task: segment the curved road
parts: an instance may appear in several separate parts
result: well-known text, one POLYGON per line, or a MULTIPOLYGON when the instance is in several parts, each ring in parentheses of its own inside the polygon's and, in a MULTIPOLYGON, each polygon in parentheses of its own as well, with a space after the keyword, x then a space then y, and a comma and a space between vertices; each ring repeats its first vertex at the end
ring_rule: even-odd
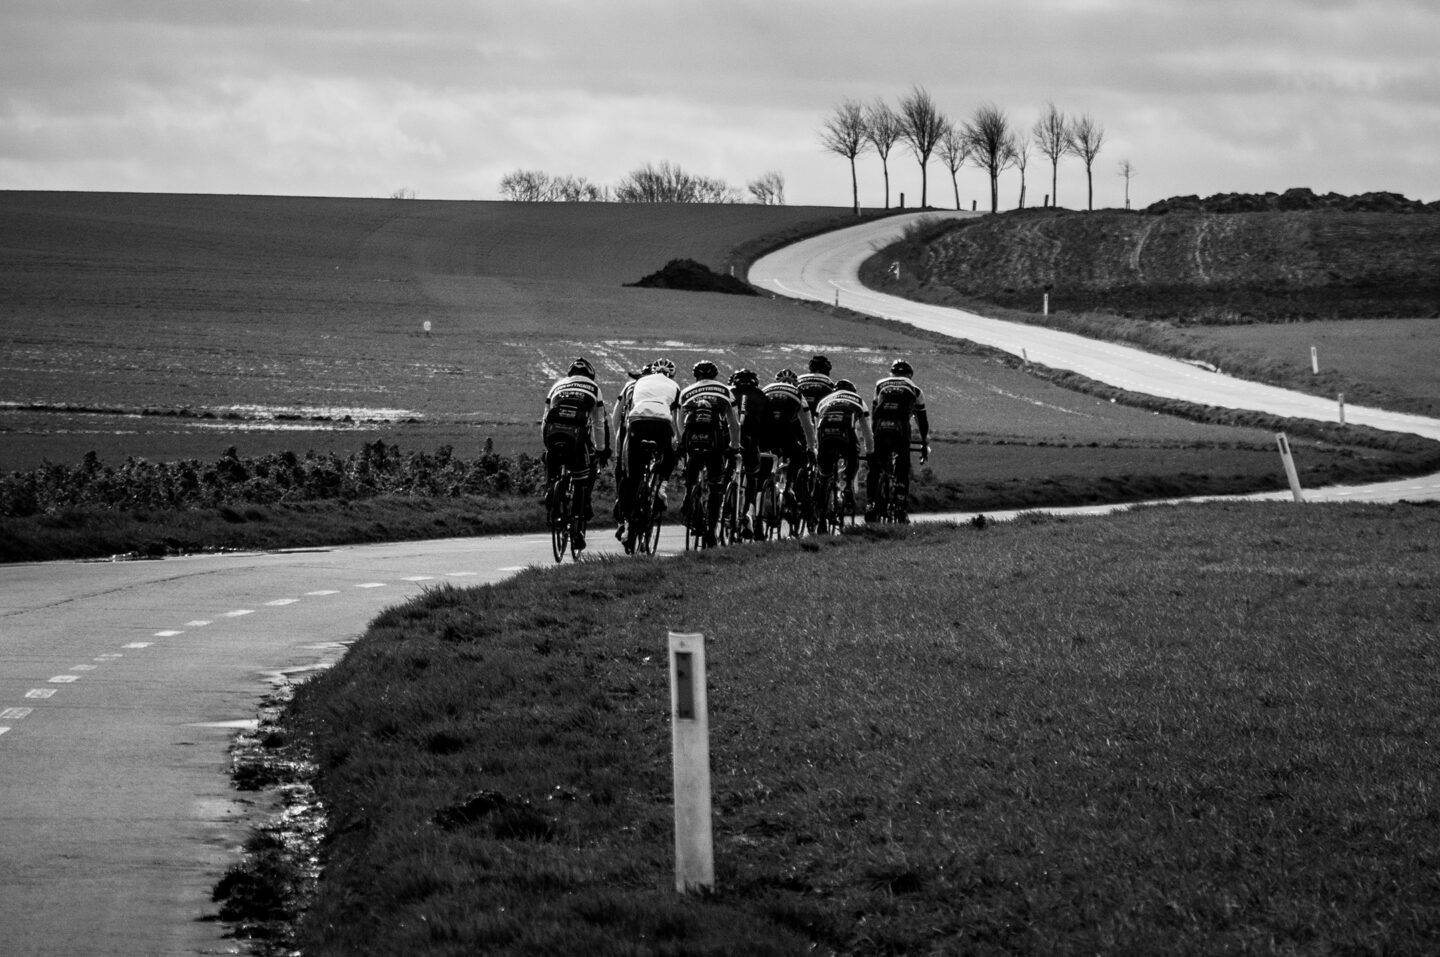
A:
MULTIPOLYGON (((125 563, 60 563, 0 566, 0 952, 4 957, 112 955, 188 955, 238 952, 212 919, 211 891, 256 821, 256 809, 230 788, 226 749, 236 728, 254 719, 257 700, 286 675, 331 663, 380 610, 436 585, 492 583, 530 564, 550 564, 548 538, 532 535, 125 563)), ((834 302, 943 333, 986 343, 1130 389, 1205 403, 1325 419, 1338 413, 1331 403, 1218 375, 1109 344, 883 296, 860 287, 855 272, 871 251, 897 235, 912 215, 812 239, 765 258, 751 269, 751 281, 788 296, 834 302)), ((1440 497, 1440 477, 1309 492, 1307 497, 1384 501, 1440 497)), ((1440 421, 1350 407, 1346 420, 1440 438, 1440 421)), ((593 537, 595 552, 614 551, 614 540, 602 533, 593 537)), ((680 546, 672 528, 662 551, 680 546)))
MULTIPOLYGON (((548 536, 527 535, 287 552, 181 558, 149 562, 54 563, 0 566, 0 956, 97 957, 236 953, 236 943, 225 939, 210 894, 258 820, 249 799, 230 788, 227 748, 237 728, 254 721, 258 700, 287 674, 331 663, 379 611, 438 584, 470 585, 500 580, 527 565, 551 563, 548 536)), ((594 552, 615 552, 614 538, 602 531, 593 536, 594 552)), ((661 553, 679 548, 678 536, 667 527, 661 553)))

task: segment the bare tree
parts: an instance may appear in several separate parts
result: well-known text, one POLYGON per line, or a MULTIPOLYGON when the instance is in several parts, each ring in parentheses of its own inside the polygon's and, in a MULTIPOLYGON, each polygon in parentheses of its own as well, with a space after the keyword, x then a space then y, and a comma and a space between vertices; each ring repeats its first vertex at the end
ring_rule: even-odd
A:
POLYGON ((785 198, 784 191, 785 187, 783 175, 777 171, 769 171, 747 184, 747 188, 757 204, 766 205, 785 205, 785 198))
POLYGON ((825 121, 821 131, 821 143, 825 149, 849 160, 852 176, 852 199, 854 211, 858 216, 860 210, 858 195, 858 181, 856 169, 856 157, 870 147, 867 138, 865 108, 857 101, 846 99, 839 104, 825 121))
POLYGON ((917 85, 900 101, 898 113, 901 125, 901 136, 914 155, 919 164, 922 177, 921 208, 928 206, 928 161, 941 140, 948 122, 927 90, 917 85))
POLYGON ((390 199, 411 200, 415 199, 417 195, 415 189, 408 187, 400 187, 390 194, 390 199))
POLYGON ((1063 113, 1057 109, 1053 102, 1049 102, 1032 129, 1035 144, 1040 154, 1048 158, 1052 165, 1052 187, 1050 195, 1050 205, 1058 205, 1058 163, 1060 158, 1068 152, 1070 122, 1063 113))
POLYGON ((1122 176, 1125 181, 1125 208, 1130 210, 1130 181, 1137 174, 1133 165, 1129 159, 1123 159, 1118 162, 1119 170, 1118 175, 1122 176))
POLYGON ((988 173, 991 185, 991 213, 998 212, 998 182, 1000 172, 1012 164, 1014 160, 1012 137, 1007 117, 1001 108, 991 102, 977 108, 971 119, 965 125, 964 134, 973 162, 988 173))
POLYGON ((596 202, 607 201, 609 194, 608 188, 592 183, 584 177, 566 175, 552 179, 550 193, 552 201, 575 202, 596 202))
POLYGON ((1093 162, 1103 146, 1106 131, 1087 113, 1071 123, 1067 139, 1067 151, 1081 159, 1085 166, 1087 179, 1087 210, 1093 210, 1093 179, 1092 172, 1093 162))
POLYGON ((1011 134, 1009 147, 1011 155, 1010 164, 1019 172, 1020 180, 1020 186, 1017 208, 1023 209, 1026 205, 1026 172, 1031 154, 1032 142, 1028 134, 1020 131, 1016 131, 1011 134))
POLYGON ((948 123, 938 146, 938 151, 943 163, 950 173, 954 190, 956 209, 961 209, 957 177, 958 171, 970 155, 963 132, 952 123, 948 123))
POLYGON ((542 171, 521 169, 504 175, 500 182, 500 192, 503 199, 518 202, 535 202, 548 201, 553 198, 550 175, 542 171))
POLYGON ((679 203, 733 203, 739 201, 739 195, 735 189, 719 179, 689 174, 678 165, 667 162, 656 165, 647 163, 644 167, 628 173, 614 189, 613 196, 617 202, 642 203, 674 202, 679 203))
POLYGON ((865 108, 865 134, 869 144, 880 157, 884 174, 885 208, 890 209, 890 184, 888 170, 888 157, 895 144, 901 137, 901 122, 899 116, 882 100, 878 99, 865 108))

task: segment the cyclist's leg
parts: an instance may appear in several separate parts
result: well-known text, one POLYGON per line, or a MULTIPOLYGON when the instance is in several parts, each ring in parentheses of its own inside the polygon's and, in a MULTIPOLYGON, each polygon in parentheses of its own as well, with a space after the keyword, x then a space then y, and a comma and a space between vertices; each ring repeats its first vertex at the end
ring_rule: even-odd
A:
POLYGON ((911 475, 910 442, 909 434, 905 433, 900 439, 896 448, 895 471, 895 498, 899 515, 903 517, 908 515, 909 506, 908 501, 909 484, 911 475))
POLYGON ((708 486, 708 494, 706 498, 706 546, 715 545, 715 534, 719 519, 724 490, 727 479, 726 463, 729 455, 722 449, 717 449, 708 456, 707 472, 708 486))
POLYGON ((860 454, 858 443, 852 438, 845 447, 843 453, 844 462, 845 500, 848 507, 853 509, 855 500, 855 492, 856 478, 859 470, 860 454))

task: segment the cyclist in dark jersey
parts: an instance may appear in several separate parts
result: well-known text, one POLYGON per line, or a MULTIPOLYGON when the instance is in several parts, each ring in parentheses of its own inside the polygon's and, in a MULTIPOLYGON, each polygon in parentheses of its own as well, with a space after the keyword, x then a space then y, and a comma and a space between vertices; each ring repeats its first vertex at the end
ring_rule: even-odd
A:
POLYGON ((813 418, 815 414, 819 401, 835 389, 836 385, 830 376, 832 365, 829 359, 823 355, 815 355, 809 361, 808 372, 799 376, 796 384, 802 395, 813 418))
POLYGON ((740 454, 740 424, 734 405, 734 398, 729 387, 717 381, 718 370, 714 362, 702 361, 693 366, 695 382, 680 392, 681 451, 685 458, 684 484, 688 490, 703 466, 707 471, 708 495, 706 502, 707 527, 703 542, 707 548, 716 545, 715 528, 717 524, 727 475, 726 463, 740 454))
POLYGON ((918 427, 921 446, 920 462, 925 463, 930 452, 928 441, 929 424, 921 389, 912 381, 913 369, 906 360, 898 360, 891 365, 891 375, 877 381, 871 415, 874 444, 874 457, 867 475, 867 495, 866 520, 873 520, 877 514, 877 498, 880 470, 874 467, 876 461, 892 453, 896 455, 894 473, 895 491, 903 516, 908 509, 908 487, 911 471, 910 455, 911 425, 912 417, 918 427))
MULTIPOLYGON (((787 507, 793 506, 798 472, 805 463, 807 454, 813 455, 815 448, 814 422, 806 407, 805 401, 797 386, 797 377, 793 370, 785 369, 777 373, 775 381, 765 386, 763 390, 767 400, 766 425, 760 437, 760 451, 776 454, 787 459, 787 507)), ((756 477, 762 483, 766 476, 762 474, 756 477)))
POLYGON ((756 480, 758 469, 759 441, 766 425, 768 406, 767 398, 759 386, 757 373, 749 369, 744 368, 733 371, 729 379, 740 424, 741 466, 745 481, 745 516, 741 531, 743 535, 749 535, 749 516, 758 486, 756 480))
MULTIPOLYGON (((563 464, 571 469, 575 490, 575 506, 587 519, 592 517, 591 496, 595 475, 593 466, 596 460, 602 467, 611 455, 609 425, 605 415, 603 397, 594 379, 596 370, 585 358, 577 358, 570 366, 568 375, 554 383, 547 394, 542 425, 542 440, 545 450, 546 484, 548 488, 553 484, 563 464), (604 444, 597 454, 596 446, 604 444)), ((577 529, 572 533, 576 552, 585 548, 584 534, 577 529)))
POLYGON ((869 422, 869 411, 853 383, 845 379, 835 382, 835 390, 821 400, 818 406, 816 427, 818 448, 817 465, 821 489, 828 488, 834 471, 843 463, 846 486, 845 501, 847 506, 854 508, 855 481, 862 452, 868 459, 874 450, 869 422))

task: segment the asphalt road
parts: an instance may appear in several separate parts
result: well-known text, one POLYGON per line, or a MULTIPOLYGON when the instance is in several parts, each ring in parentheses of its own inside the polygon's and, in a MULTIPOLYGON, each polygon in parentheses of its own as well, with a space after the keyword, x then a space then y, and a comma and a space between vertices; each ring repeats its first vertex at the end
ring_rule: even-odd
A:
MULTIPOLYGON (((211 892, 264 812, 230 787, 227 749, 238 727, 254 720, 261 698, 287 676, 333 662, 379 611, 438 584, 468 585, 496 581, 531 563, 551 564, 548 536, 528 535, 264 554, 256 553, 136 562, 58 563, 0 566, 0 957, 128 957, 236 953, 238 948, 215 920, 211 892)), ((615 539, 602 532, 592 537, 596 553, 615 550, 615 539)), ((679 545, 669 529, 661 553, 679 545)))

